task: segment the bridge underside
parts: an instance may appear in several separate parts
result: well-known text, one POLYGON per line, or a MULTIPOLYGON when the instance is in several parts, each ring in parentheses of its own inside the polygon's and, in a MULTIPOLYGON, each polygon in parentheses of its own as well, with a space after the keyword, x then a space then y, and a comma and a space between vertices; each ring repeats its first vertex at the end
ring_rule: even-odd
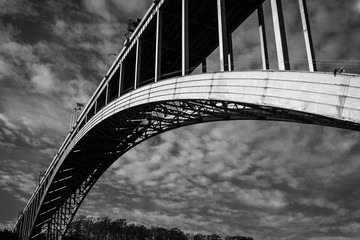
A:
POLYGON ((300 123, 322 125, 360 130, 360 125, 346 123, 326 117, 279 108, 255 105, 244 103, 200 99, 198 100, 190 100, 159 102, 146 104, 128 109, 105 120, 92 130, 78 143, 76 147, 68 156, 61 166, 45 199, 34 229, 38 234, 34 239, 42 239, 46 235, 38 233, 46 232, 48 239, 57 239, 63 235, 81 203, 93 185, 112 163, 127 151, 141 142, 158 134, 183 126, 214 121, 243 120, 259 120, 296 122, 300 123))
POLYGON ((80 129, 73 140, 73 146, 67 153, 59 167, 46 194, 35 222, 32 234, 34 239, 43 237, 46 231, 48 239, 57 239, 63 235, 81 203, 93 185, 109 166, 122 155, 141 142, 158 134, 183 126, 214 121, 243 120, 261 120, 294 122, 327 126, 360 131, 359 121, 345 120, 340 114, 347 115, 356 114, 357 110, 351 110, 345 100, 341 101, 344 88, 349 96, 358 87, 352 86, 352 80, 358 80, 351 76, 335 78, 328 74, 309 74, 289 72, 235 72, 217 74, 203 74, 166 80, 140 88, 112 102, 104 108, 80 129), (276 89, 276 81, 282 81, 281 85, 288 85, 286 90, 276 89), (246 88, 247 95, 242 94, 237 88, 246 88), (313 113, 322 109, 326 111, 321 115, 313 113), (317 88, 322 90, 323 97, 317 95, 317 88), (297 83, 292 90, 290 86, 293 81, 297 83), (294 95, 295 90, 300 93, 294 95), (335 106, 330 105, 335 101, 335 106), (345 82, 349 85, 341 84, 345 82), (338 95, 334 94, 337 90, 338 95), (303 100, 299 101, 302 96, 303 100))

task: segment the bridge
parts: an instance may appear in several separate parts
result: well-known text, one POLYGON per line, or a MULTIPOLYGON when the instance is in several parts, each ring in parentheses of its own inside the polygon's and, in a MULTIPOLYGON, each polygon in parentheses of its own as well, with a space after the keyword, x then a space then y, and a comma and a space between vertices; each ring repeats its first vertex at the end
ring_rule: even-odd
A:
POLYGON ((85 197, 102 174, 120 157, 138 144, 158 134, 183 126, 213 121, 250 120, 282 121, 321 125, 360 131, 360 77, 355 74, 341 74, 336 76, 332 73, 318 72, 305 0, 298 0, 307 57, 307 68, 300 71, 291 71, 289 60, 281 0, 270 0, 275 39, 278 68, 270 70, 263 10, 263 0, 155 0, 132 34, 126 41, 123 48, 87 104, 66 138, 19 217, 15 229, 21 240, 36 239, 61 239, 85 197), (234 71, 234 65, 232 33, 255 11, 258 16, 262 68, 255 71, 234 71), (207 68, 207 57, 218 48, 220 72, 209 72, 207 68))

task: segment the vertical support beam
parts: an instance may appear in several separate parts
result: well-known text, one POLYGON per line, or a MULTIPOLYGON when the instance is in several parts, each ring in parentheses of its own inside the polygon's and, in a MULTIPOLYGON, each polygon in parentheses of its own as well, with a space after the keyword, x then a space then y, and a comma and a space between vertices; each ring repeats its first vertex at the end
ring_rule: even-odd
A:
POLYGON ((46 240, 49 240, 50 238, 50 227, 51 219, 47 224, 46 236, 46 240))
POLYGON ((110 89, 109 86, 109 82, 108 82, 105 89, 106 93, 105 91, 105 107, 108 103, 109 97, 109 93, 110 89))
POLYGON ((141 42, 140 37, 137 41, 136 48, 136 57, 135 70, 135 74, 134 89, 138 89, 137 88, 140 82, 140 77, 141 59, 141 42))
POLYGON ((228 71, 234 71, 234 61, 233 48, 232 35, 230 32, 228 35, 228 46, 229 50, 228 55, 228 65, 229 63, 228 71))
POLYGON ((20 238, 22 238, 21 234, 23 231, 23 217, 22 213, 20 213, 21 215, 20 214, 18 222, 17 225, 18 223, 17 230, 17 235, 19 239, 19 240, 23 240, 20 238))
POLYGON ((206 73, 207 71, 207 62, 205 57, 202 61, 202 73, 206 73))
POLYGON ((271 0, 272 18, 273 18, 274 30, 275 40, 278 60, 279 70, 290 70, 288 51, 286 37, 284 22, 282 9, 281 0, 271 0))
POLYGON ((30 228, 29 224, 30 226, 29 221, 29 215, 30 217, 29 211, 29 207, 26 212, 25 227, 26 225, 24 235, 24 239, 30 238, 29 237, 29 226, 30 228))
POLYGON ((189 0, 182 0, 182 76, 188 75, 189 71, 189 0))
POLYGON ((71 131, 73 127, 73 124, 74 120, 73 122, 74 114, 74 109, 72 113, 71 111, 71 116, 69 128, 70 130, 71 131))
POLYGON ((24 234, 26 231, 26 227, 25 216, 23 216, 22 230, 20 234, 19 234, 21 238, 19 239, 21 240, 25 239, 25 234, 24 234))
POLYGON ((302 21, 303 30, 307 56, 309 68, 309 71, 312 72, 317 71, 316 61, 315 56, 310 26, 307 9, 306 0, 299 0, 300 13, 302 21))
POLYGON ((159 9, 157 13, 156 26, 156 41, 155 63, 155 80, 153 81, 157 82, 159 79, 160 81, 161 73, 161 61, 162 35, 162 11, 159 9))
POLYGON ((122 92, 123 92, 123 88, 124 86, 123 82, 124 76, 124 67, 122 62, 119 66, 119 84, 118 97, 120 97, 122 92))
POLYGON ((36 211, 36 207, 34 199, 33 199, 32 203, 31 212, 31 219, 30 223, 32 227, 33 224, 35 219, 36 211))
POLYGON ((228 43, 229 45, 227 29, 226 16, 225 4, 225 0, 217 0, 217 5, 218 25, 219 44, 220 66, 220 71, 225 71, 229 69, 229 61, 228 56, 229 52, 229 48, 228 43))
POLYGON ((23 213, 22 228, 22 230, 19 235, 20 236, 20 240, 26 239, 25 238, 25 234, 27 225, 26 227, 26 215, 24 211, 23 213))
POLYGON ((269 65, 269 61, 267 45, 266 34, 265 24, 264 19, 263 8, 262 3, 259 3, 257 12, 258 12, 259 33, 260 37, 261 52, 262 60, 262 66, 263 70, 267 70, 270 68, 269 65))

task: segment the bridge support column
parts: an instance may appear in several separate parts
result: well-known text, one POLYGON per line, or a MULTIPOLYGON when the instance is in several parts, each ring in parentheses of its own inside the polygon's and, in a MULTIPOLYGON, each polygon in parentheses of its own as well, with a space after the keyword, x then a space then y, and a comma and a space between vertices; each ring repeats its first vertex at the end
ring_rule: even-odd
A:
POLYGON ((220 71, 227 71, 229 68, 229 43, 227 29, 226 19, 225 0, 217 0, 217 5, 218 25, 219 45, 220 65, 220 71))
POLYGON ((288 52, 286 36, 284 23, 282 7, 281 0, 271 0, 271 6, 274 29, 275 41, 276 45, 278 62, 279 70, 290 70, 290 66, 288 52))
POLYGON ((188 75, 189 71, 189 6, 189 0, 182 0, 182 76, 188 75))
POLYGON ((139 39, 137 40, 136 49, 136 55, 135 70, 135 74, 134 89, 138 89, 137 88, 140 82, 140 77, 141 59, 141 40, 139 39))
POLYGON ((303 29, 305 42, 307 57, 308 61, 309 69, 310 72, 317 71, 314 49, 312 39, 311 31, 310 26, 307 9, 306 2, 306 0, 299 0, 300 14, 301 16, 303 29))
POLYGON ((159 9, 157 13, 156 24, 156 37, 155 64, 155 80, 153 81, 157 82, 159 79, 160 81, 161 71, 161 57, 162 39, 162 11, 159 9))
POLYGON ((263 70, 267 70, 271 67, 269 67, 269 62, 267 45, 266 34, 264 18, 263 9, 262 3, 259 3, 258 10, 257 9, 258 15, 259 30, 260 40, 261 49, 262 61, 262 66, 263 70))

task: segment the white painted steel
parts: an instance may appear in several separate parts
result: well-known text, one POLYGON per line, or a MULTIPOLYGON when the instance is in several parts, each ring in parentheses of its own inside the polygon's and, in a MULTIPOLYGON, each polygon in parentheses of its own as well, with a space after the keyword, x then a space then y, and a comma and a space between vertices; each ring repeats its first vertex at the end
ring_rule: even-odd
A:
POLYGON ((121 111, 144 104, 163 101, 184 100, 194 100, 198 99, 228 101, 280 108, 292 110, 329 117, 334 119, 360 123, 360 76, 347 74, 335 76, 331 73, 309 72, 279 71, 255 71, 233 72, 207 73, 173 78, 152 83, 138 88, 114 100, 92 117, 76 135, 72 137, 66 148, 57 159, 54 171, 57 172, 62 163, 78 142, 84 135, 102 121, 121 111))
POLYGON ((219 58, 220 66, 220 71, 226 71, 228 70, 229 60, 229 48, 228 43, 229 45, 227 27, 226 21, 225 2, 224 0, 217 0, 217 11, 218 25, 219 45, 219 54, 220 60, 219 58))
POLYGON ((153 81, 157 82, 159 79, 161 75, 161 66, 162 40, 162 11, 160 10, 159 9, 157 13, 156 24, 156 38, 155 62, 155 80, 153 81))
POLYGON ((312 72, 316 71, 315 57, 313 45, 312 41, 310 25, 307 10, 306 4, 306 0, 299 0, 299 4, 300 12, 302 23, 304 37, 305 43, 306 52, 308 61, 309 71, 312 72))
POLYGON ((289 58, 288 53, 287 43, 285 30, 281 0, 271 0, 271 5, 273 24, 274 28, 275 42, 277 53, 278 62, 279 70, 290 70, 289 58))
POLYGON ((182 76, 184 76, 188 74, 189 64, 189 0, 182 0, 182 76))
POLYGON ((126 109, 144 104, 161 101, 201 99, 221 100, 275 107, 330 117, 335 119, 360 123, 360 76, 354 75, 339 75, 335 77, 329 73, 320 73, 281 71, 249 71, 247 72, 232 72, 210 73, 180 77, 164 80, 141 87, 115 100, 100 111, 83 127, 75 137, 71 145, 75 145, 89 130, 105 119, 117 113, 126 109))
POLYGON ((257 10, 258 16, 259 34, 260 40, 260 44, 262 60, 262 64, 263 70, 268 70, 269 68, 269 62, 268 53, 266 36, 265 23, 264 19, 263 6, 260 2, 257 10))

